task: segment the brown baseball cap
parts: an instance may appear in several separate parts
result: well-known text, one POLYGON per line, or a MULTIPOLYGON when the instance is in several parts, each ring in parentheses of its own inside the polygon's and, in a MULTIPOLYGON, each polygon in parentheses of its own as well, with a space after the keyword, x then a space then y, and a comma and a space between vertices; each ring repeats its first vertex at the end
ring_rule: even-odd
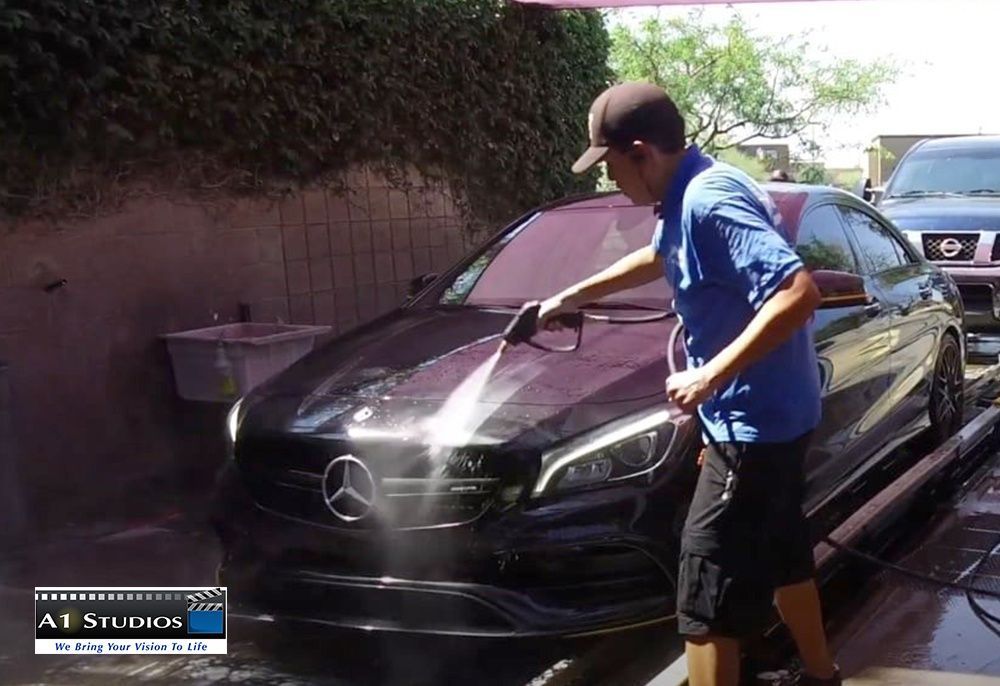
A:
POLYGON ((583 174, 603 159, 611 145, 624 148, 637 140, 656 143, 666 151, 673 152, 684 147, 684 121, 675 104, 663 89, 651 83, 643 82, 627 82, 609 87, 594 100, 588 115, 590 146, 571 167, 574 173, 583 174))

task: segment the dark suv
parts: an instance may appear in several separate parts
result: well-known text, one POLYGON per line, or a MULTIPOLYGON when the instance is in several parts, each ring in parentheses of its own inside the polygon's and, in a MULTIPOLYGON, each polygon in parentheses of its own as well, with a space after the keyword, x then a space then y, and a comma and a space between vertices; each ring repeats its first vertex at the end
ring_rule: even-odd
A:
POLYGON ((965 323, 969 336, 970 354, 996 356, 1000 349, 1000 136, 970 136, 927 140, 917 144, 901 159, 878 203, 879 209, 899 227, 918 250, 929 260, 945 268, 958 285, 965 306, 965 323))
MULTIPOLYGON (((590 304, 591 312, 636 318, 664 312, 659 322, 586 325, 580 350, 566 355, 520 345, 495 358, 500 334, 524 302, 554 293, 649 243, 656 223, 652 206, 634 206, 618 194, 555 203, 527 214, 431 283, 403 307, 327 344, 246 397, 229 414, 233 453, 222 476, 214 521, 225 551, 219 578, 237 600, 270 615, 364 628, 489 635, 576 634, 663 620, 672 614, 678 536, 695 478, 700 437, 694 421, 664 400, 665 349, 677 322, 669 311, 671 296, 663 280, 590 304)), ((929 428, 937 440, 955 430, 960 419, 964 374, 960 303, 954 284, 941 270, 925 261, 873 207, 834 189, 784 184, 769 187, 787 236, 794 241, 826 298, 812 322, 823 387, 824 415, 807 460, 807 507, 818 532, 828 530, 839 515, 840 495, 854 490, 895 446, 929 428)))

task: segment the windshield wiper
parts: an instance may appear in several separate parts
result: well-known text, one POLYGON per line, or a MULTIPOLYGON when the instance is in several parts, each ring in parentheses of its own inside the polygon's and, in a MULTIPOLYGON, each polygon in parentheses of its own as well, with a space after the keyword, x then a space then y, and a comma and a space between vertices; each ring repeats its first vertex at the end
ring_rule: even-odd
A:
POLYGON ((583 304, 578 308, 582 310, 635 310, 661 312, 667 312, 672 311, 668 308, 648 305, 626 301, 610 300, 602 300, 583 304))
POLYGON ((951 192, 927 190, 911 190, 897 193, 886 196, 886 198, 926 197, 929 196, 956 196, 961 194, 951 192))
MULTIPOLYGON (((585 303, 577 308, 581 310, 632 310, 662 312, 671 312, 671 308, 618 300, 603 300, 585 303)), ((437 303, 436 307, 458 309, 467 307, 489 309, 519 309, 528 301, 512 300, 503 301, 497 300, 469 303, 437 303)))
POLYGON ((974 189, 966 191, 962 191, 960 195, 1000 195, 1000 189, 980 188, 982 189, 974 189))

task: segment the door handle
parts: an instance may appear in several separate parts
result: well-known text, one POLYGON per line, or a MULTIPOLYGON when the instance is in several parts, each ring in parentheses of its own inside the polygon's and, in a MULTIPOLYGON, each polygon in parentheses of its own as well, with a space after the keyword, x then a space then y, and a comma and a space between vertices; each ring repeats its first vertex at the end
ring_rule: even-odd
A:
POLYGON ((873 299, 871 302, 864 306, 864 310, 865 314, 869 317, 875 317, 880 313, 882 309, 882 305, 877 299, 873 299))

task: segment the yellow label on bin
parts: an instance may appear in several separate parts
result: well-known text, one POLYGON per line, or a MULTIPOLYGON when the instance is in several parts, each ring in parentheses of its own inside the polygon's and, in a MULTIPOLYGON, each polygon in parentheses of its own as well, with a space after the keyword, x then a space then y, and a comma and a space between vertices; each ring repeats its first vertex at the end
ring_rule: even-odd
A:
POLYGON ((221 388, 221 394, 225 397, 233 397, 237 395, 237 388, 235 380, 230 374, 223 377, 221 388))

